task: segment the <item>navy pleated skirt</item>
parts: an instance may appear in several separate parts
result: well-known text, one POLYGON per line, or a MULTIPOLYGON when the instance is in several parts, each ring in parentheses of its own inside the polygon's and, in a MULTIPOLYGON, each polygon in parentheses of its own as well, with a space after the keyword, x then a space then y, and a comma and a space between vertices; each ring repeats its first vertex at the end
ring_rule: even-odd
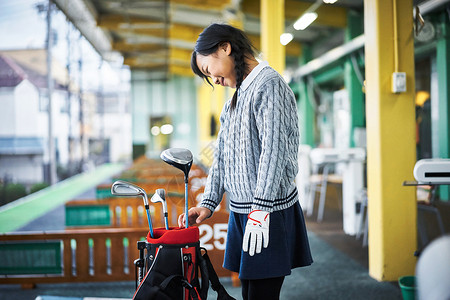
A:
POLYGON ((269 242, 268 248, 263 248, 261 253, 250 256, 247 252, 243 252, 242 247, 243 236, 247 220, 247 214, 241 214, 230 212, 228 226, 227 241, 224 260, 224 268, 239 273, 239 279, 259 279, 285 276, 291 274, 291 269, 311 265, 313 261, 310 250, 308 238, 303 215, 299 202, 296 202, 294 205, 284 210, 272 212, 270 215, 269 242))

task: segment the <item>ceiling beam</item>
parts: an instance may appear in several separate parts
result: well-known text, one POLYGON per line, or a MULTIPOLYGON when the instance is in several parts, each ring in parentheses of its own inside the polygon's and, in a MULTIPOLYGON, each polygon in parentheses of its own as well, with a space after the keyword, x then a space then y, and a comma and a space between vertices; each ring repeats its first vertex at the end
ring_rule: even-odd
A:
MULTIPOLYGON (((323 4, 316 10, 318 17, 314 22, 315 25, 320 25, 340 28, 344 28, 347 23, 347 16, 346 18, 347 11, 345 8, 333 5, 329 5, 323 4)), ((292 0, 285 0, 285 19, 293 22, 301 16, 313 3, 309 2, 296 1, 292 0)), ((260 18, 260 0, 245 0, 242 4, 242 9, 245 14, 249 14, 255 17, 260 18)))
POLYGON ((169 70, 171 74, 193 77, 195 75, 190 67, 191 66, 182 66, 174 64, 170 64, 169 66, 169 70))
POLYGON ((137 53, 135 54, 131 53, 126 55, 125 62, 127 64, 134 64, 152 62, 152 63, 159 62, 169 61, 172 63, 185 66, 190 66, 190 62, 191 56, 192 51, 184 50, 186 49, 172 48, 167 49, 163 49, 160 51, 151 52, 147 53, 137 53))
POLYGON ((116 41, 118 42, 114 42, 112 47, 116 50, 123 53, 130 52, 148 52, 161 50, 166 48, 164 44, 144 43, 136 44, 128 43, 125 41, 116 41))
POLYGON ((103 58, 108 61, 116 61, 120 59, 120 54, 112 50, 111 45, 112 38, 107 33, 97 26, 96 18, 97 16, 97 12, 90 1, 76 0, 54 0, 54 2, 58 8, 62 11, 71 22, 80 32, 103 58))
POLYGON ((199 10, 222 10, 229 6, 232 1, 233 0, 170 0, 170 4, 172 5, 177 4, 175 5, 185 6, 199 10))
POLYGON ((129 65, 131 69, 138 70, 140 69, 152 72, 159 72, 166 73, 168 70, 170 74, 175 75, 194 77, 194 74, 191 69, 190 66, 183 66, 171 63, 167 66, 165 63, 164 65, 151 63, 137 63, 129 62, 128 65, 129 65))
POLYGON ((114 32, 119 36, 128 36, 133 35, 138 36, 138 35, 161 38, 166 38, 191 42, 195 42, 202 31, 203 31, 204 27, 174 23, 171 23, 167 29, 164 24, 160 22, 136 17, 129 18, 119 15, 105 15, 99 17, 98 26, 114 32))
MULTIPOLYGON (((286 56, 300 56, 301 54, 301 45, 299 42, 293 41, 286 45, 286 56)), ((261 39, 259 35, 247 34, 248 37, 252 43, 254 47, 260 51, 261 47, 261 39)))
POLYGON ((127 27, 134 28, 152 28, 156 29, 164 27, 164 23, 160 21, 147 18, 132 16, 128 16, 116 14, 102 14, 97 17, 97 26, 109 30, 115 30, 129 28, 127 27))

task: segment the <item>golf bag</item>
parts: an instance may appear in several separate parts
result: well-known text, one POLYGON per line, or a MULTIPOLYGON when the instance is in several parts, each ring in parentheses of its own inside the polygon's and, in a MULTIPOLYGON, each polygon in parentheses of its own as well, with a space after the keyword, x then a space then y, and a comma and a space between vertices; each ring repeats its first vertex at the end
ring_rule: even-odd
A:
POLYGON ((152 299, 157 300, 203 300, 207 299, 209 284, 210 280, 212 284, 212 288, 218 293, 218 299, 235 299, 230 297, 220 283, 207 254, 206 250, 200 247, 198 227, 193 226, 188 228, 172 228, 168 230, 161 228, 154 229, 154 238, 151 238, 150 233, 147 237, 147 242, 138 242, 138 249, 141 256, 135 262, 136 269, 139 269, 139 284, 133 297, 133 300, 148 300, 152 299), (147 274, 143 277, 144 269, 147 274), (199 274, 202 278, 200 283, 199 274), (144 256, 144 250, 147 252, 144 256), (201 251, 205 251, 203 255, 201 251))

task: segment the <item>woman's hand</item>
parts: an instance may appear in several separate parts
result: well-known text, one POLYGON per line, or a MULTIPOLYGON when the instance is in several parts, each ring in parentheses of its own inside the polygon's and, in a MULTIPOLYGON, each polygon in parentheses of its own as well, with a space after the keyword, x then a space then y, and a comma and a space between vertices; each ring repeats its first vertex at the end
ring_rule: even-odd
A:
MULTIPOLYGON (((212 212, 207 208, 203 207, 194 207, 190 209, 189 208, 188 215, 189 226, 196 224, 199 224, 206 219, 211 216, 212 212)), ((185 215, 184 213, 179 216, 178 220, 178 224, 180 228, 185 226, 185 215)))

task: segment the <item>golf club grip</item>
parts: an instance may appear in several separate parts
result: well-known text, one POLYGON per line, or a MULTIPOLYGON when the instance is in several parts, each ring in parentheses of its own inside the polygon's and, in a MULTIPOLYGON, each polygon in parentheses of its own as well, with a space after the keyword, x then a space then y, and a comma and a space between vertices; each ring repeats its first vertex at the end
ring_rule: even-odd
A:
POLYGON ((185 187, 185 228, 188 228, 188 182, 186 178, 185 187))
POLYGON ((150 214, 148 206, 147 206, 146 210, 147 214, 147 216, 149 227, 150 234, 152 238, 154 237, 152 225, 150 214))
POLYGON ((164 216, 165 226, 166 230, 169 230, 168 217, 168 212, 164 212, 164 216))

